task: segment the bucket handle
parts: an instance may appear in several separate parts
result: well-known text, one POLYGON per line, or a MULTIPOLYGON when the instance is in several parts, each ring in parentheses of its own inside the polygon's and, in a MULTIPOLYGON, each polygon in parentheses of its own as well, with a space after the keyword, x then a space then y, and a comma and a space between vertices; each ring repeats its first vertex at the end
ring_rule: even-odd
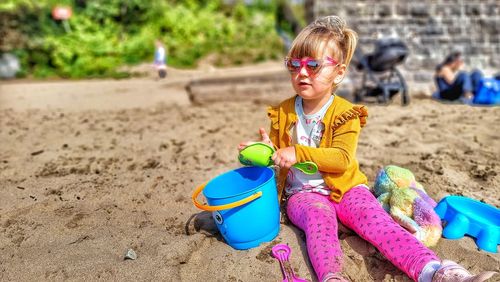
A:
POLYGON ((208 182, 205 182, 205 183, 196 188, 192 195, 192 200, 194 205, 198 208, 207 211, 215 211, 224 210, 232 208, 241 206, 256 199, 261 197, 262 195, 262 191, 259 191, 245 198, 232 203, 222 205, 214 206, 206 205, 199 203, 196 199, 197 197, 205 187, 206 186, 208 182))

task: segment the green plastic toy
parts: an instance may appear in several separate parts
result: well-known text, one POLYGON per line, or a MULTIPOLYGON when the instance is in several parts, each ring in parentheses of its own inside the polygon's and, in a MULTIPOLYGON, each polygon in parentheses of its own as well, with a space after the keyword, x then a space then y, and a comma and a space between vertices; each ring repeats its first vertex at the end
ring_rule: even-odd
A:
MULTIPOLYGON (((246 147, 240 151, 238 158, 240 162, 244 165, 251 166, 270 166, 274 165, 273 161, 271 158, 275 151, 272 147, 265 143, 257 142, 246 147)), ((306 174, 312 174, 317 173, 318 169, 317 165, 313 162, 307 161, 308 162, 297 163, 292 166, 300 170, 306 174)))

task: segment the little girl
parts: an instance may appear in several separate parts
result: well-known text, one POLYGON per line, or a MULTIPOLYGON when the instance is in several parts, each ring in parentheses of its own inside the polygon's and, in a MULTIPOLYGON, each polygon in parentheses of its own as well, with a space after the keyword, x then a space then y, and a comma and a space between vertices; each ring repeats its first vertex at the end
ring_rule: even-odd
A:
MULTIPOLYGON (((291 76, 291 82, 297 95, 268 110, 271 121, 271 130, 269 135, 261 128, 262 141, 274 146, 277 150, 272 158, 280 168, 278 186, 280 199, 285 198, 288 216, 293 223, 305 232, 308 255, 319 281, 347 281, 341 276, 342 255, 337 232, 338 220, 374 246, 390 261, 415 281, 484 281, 495 273, 487 272, 474 276, 454 262, 440 260, 433 251, 427 248, 399 225, 386 213, 366 186, 367 178, 360 170, 358 162, 355 157, 360 130, 366 123, 367 111, 365 107, 353 105, 346 100, 333 94, 345 75, 357 43, 356 33, 345 25, 345 21, 336 16, 329 16, 317 20, 302 30, 293 43, 285 62, 291 76), (291 166, 296 162, 315 161, 320 171, 313 175, 307 175, 291 166)), ((240 150, 252 142, 246 142, 239 145, 240 150)))

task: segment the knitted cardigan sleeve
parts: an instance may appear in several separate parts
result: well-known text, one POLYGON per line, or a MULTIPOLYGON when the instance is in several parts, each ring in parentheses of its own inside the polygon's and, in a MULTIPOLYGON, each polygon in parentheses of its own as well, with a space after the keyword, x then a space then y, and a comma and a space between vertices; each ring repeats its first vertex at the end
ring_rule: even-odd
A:
POLYGON ((272 143, 276 150, 276 145, 278 144, 279 132, 279 107, 274 107, 270 106, 269 108, 268 106, 267 113, 269 118, 271 122, 271 125, 269 133, 269 137, 272 143))

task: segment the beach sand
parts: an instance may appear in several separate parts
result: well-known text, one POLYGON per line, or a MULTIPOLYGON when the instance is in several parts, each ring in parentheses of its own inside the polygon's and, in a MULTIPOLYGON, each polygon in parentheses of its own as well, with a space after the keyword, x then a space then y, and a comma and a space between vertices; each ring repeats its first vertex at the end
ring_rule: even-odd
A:
MULTIPOLYGON (((30 82, 9 82, 0 86, 0 281, 83 281, 151 281, 282 281, 279 264, 270 254, 271 247, 278 243, 288 243, 292 250, 291 263, 298 276, 316 281, 308 260, 302 231, 283 223, 279 235, 274 241, 246 251, 236 251, 223 241, 209 213, 198 210, 191 202, 191 193, 198 185, 240 165, 237 160, 237 145, 240 141, 256 139, 258 127, 268 128, 265 102, 237 102, 226 101, 196 106, 191 106, 183 87, 189 77, 186 73, 172 71, 165 81, 155 81, 149 77, 129 80, 34 83, 30 82), (137 260, 123 260, 128 247, 137 253, 137 260)), ((467 196, 500 207, 500 109, 443 104, 421 97, 414 98, 407 108, 395 103, 387 106, 369 105, 369 120, 360 137, 357 155, 362 168, 372 185, 378 171, 384 166, 394 164, 410 169, 436 202, 450 193, 467 196)), ((372 255, 358 236, 344 230, 340 234, 344 257, 344 275, 353 281, 410 281, 407 277, 378 254, 372 255)), ((478 250, 473 239, 466 237, 458 240, 441 239, 434 249, 440 257, 457 261, 473 271, 500 270, 500 255, 478 250)))

